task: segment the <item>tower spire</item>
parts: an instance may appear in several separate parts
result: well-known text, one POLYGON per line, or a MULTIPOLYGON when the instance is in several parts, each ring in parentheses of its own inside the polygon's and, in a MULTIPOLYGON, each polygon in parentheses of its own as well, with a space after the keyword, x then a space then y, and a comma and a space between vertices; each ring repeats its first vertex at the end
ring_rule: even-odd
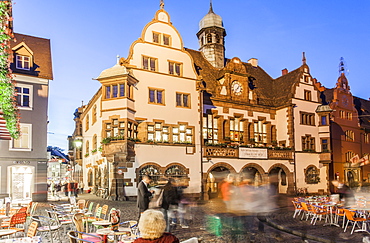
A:
POLYGON ((164 1, 164 0, 160 0, 160 9, 164 9, 164 4, 165 6, 164 1))
POLYGON ((208 13, 215 13, 213 11, 212 0, 210 0, 210 8, 208 13))
POLYGON ((306 64, 306 60, 305 53, 304 51, 302 54, 302 63, 305 64, 306 64))

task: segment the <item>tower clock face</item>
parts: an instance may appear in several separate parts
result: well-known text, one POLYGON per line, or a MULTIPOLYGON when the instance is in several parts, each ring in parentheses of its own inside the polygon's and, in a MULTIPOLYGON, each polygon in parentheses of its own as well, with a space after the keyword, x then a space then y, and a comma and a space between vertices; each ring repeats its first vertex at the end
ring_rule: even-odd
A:
POLYGON ((242 84, 241 83, 237 81, 233 81, 231 85, 231 90, 233 93, 233 94, 237 95, 241 95, 243 90, 242 84))

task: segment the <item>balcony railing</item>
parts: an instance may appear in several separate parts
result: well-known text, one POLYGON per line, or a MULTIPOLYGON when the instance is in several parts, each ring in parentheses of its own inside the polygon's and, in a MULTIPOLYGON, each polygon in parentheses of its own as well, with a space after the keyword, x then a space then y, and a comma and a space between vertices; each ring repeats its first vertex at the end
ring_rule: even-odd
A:
MULTIPOLYGON (((239 148, 220 147, 214 146, 207 146, 204 148, 204 152, 203 156, 206 157, 214 157, 233 158, 239 158, 239 148)), ((266 147, 267 151, 267 158, 262 158, 265 159, 288 160, 292 160, 293 158, 293 151, 291 150, 279 150, 267 149, 266 147)))

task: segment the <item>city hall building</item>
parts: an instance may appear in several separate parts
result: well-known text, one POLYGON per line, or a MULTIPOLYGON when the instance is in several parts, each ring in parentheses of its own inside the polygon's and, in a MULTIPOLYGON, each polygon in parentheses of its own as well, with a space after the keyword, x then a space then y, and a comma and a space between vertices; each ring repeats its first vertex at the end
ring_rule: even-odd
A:
POLYGON ((225 58, 226 31, 220 16, 214 13, 211 5, 208 13, 201 19, 198 33, 199 51, 185 48, 180 34, 171 22, 169 13, 162 6, 144 28, 140 37, 132 43, 127 58, 118 58, 114 66, 101 72, 97 79, 102 85, 87 104, 78 108, 75 113, 76 128, 71 141, 82 142, 82 147, 73 147, 74 172, 84 183, 86 189, 98 190, 108 188, 109 197, 114 200, 124 200, 128 196, 135 196, 142 175, 151 175, 156 183, 163 177, 174 178, 177 184, 184 188, 184 193, 197 197, 203 193, 208 197, 217 197, 219 184, 230 172, 240 179, 251 179, 257 184, 275 183, 280 193, 293 193, 296 188, 306 187, 310 193, 324 193, 328 191, 328 173, 331 160, 330 151, 329 106, 322 103, 319 90, 303 55, 301 66, 292 71, 282 70, 282 75, 275 79, 268 75, 254 58, 244 61, 237 57, 225 58))

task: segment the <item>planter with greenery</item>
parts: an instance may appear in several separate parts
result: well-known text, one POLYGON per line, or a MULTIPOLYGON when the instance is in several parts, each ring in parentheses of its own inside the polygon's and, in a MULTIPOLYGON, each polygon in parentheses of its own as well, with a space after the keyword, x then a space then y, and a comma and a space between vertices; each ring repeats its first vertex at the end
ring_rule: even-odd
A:
POLYGON ((19 127, 19 114, 15 97, 16 97, 14 80, 12 80, 10 66, 12 59, 10 46, 10 42, 14 36, 12 31, 10 27, 10 22, 12 21, 11 12, 12 5, 10 1, 0 1, 0 24, 1 28, 0 35, 0 98, 0 109, 6 122, 6 127, 9 132, 11 137, 18 138, 20 134, 19 127))

